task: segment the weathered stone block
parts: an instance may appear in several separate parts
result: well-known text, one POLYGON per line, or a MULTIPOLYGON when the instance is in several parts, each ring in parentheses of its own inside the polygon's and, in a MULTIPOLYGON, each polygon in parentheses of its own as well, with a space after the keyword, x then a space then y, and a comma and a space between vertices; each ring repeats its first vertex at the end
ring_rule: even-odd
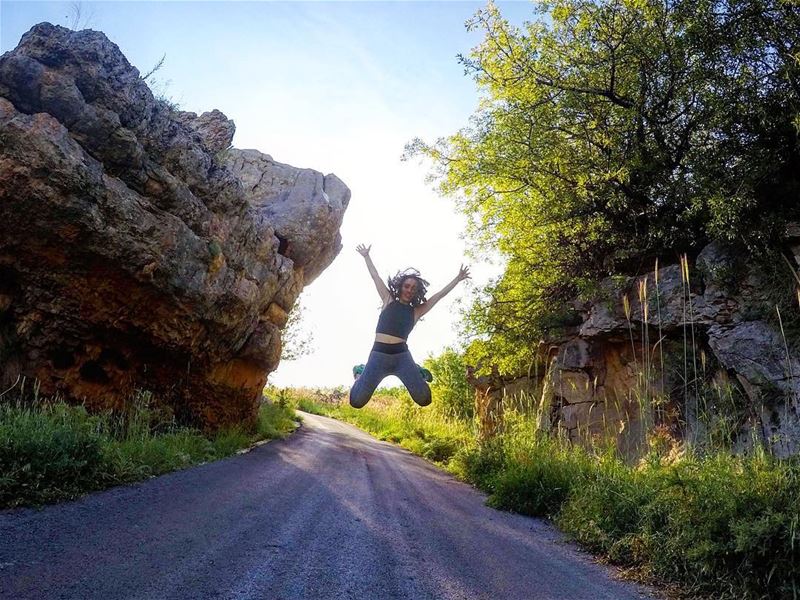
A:
POLYGON ((593 399, 594 393, 592 382, 586 372, 580 371, 576 371, 556 370, 553 375, 553 391, 554 395, 559 397, 569 404, 585 402, 589 402, 593 399))

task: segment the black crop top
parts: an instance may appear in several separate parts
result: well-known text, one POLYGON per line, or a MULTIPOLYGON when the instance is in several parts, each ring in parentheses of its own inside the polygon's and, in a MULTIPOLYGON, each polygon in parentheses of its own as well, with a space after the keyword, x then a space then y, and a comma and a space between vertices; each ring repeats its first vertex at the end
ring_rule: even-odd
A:
POLYGON ((414 326, 414 310, 413 306, 394 300, 381 311, 376 329, 376 333, 381 333, 390 335, 404 339, 406 339, 414 326))

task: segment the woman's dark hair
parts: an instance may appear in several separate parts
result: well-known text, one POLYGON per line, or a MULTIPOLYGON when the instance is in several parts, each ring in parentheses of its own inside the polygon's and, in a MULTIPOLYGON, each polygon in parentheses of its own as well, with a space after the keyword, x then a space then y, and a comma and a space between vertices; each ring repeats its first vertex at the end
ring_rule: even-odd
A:
POLYGON ((398 272, 395 276, 391 277, 387 280, 387 286, 392 296, 395 300, 399 300, 401 290, 405 280, 410 278, 416 280, 417 284, 416 292, 410 303, 413 306, 418 306, 426 301, 426 295, 429 282, 421 278, 419 271, 412 268, 398 272))

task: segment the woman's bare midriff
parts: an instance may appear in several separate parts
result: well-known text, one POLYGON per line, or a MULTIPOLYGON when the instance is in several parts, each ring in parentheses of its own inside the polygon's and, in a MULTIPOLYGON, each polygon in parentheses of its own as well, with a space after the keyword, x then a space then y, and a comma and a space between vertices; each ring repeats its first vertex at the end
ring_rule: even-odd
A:
POLYGON ((394 336, 388 334, 380 333, 375 333, 375 342, 393 344, 406 342, 405 339, 394 336))

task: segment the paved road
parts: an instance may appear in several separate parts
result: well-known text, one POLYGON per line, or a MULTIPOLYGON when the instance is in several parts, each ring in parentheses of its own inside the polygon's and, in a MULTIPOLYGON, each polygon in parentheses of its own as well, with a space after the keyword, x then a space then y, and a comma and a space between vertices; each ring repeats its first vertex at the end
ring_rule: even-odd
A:
POLYGON ((163 476, 140 484, 113 489, 43 510, 0 511, 0 599, 96 598, 101 599, 306 599, 315 598, 352 599, 623 599, 648 597, 646 589, 614 579, 609 571, 578 551, 545 522, 488 509, 483 495, 397 447, 377 441, 349 425, 313 415, 304 415, 304 425, 285 441, 272 442, 243 455, 163 476))

